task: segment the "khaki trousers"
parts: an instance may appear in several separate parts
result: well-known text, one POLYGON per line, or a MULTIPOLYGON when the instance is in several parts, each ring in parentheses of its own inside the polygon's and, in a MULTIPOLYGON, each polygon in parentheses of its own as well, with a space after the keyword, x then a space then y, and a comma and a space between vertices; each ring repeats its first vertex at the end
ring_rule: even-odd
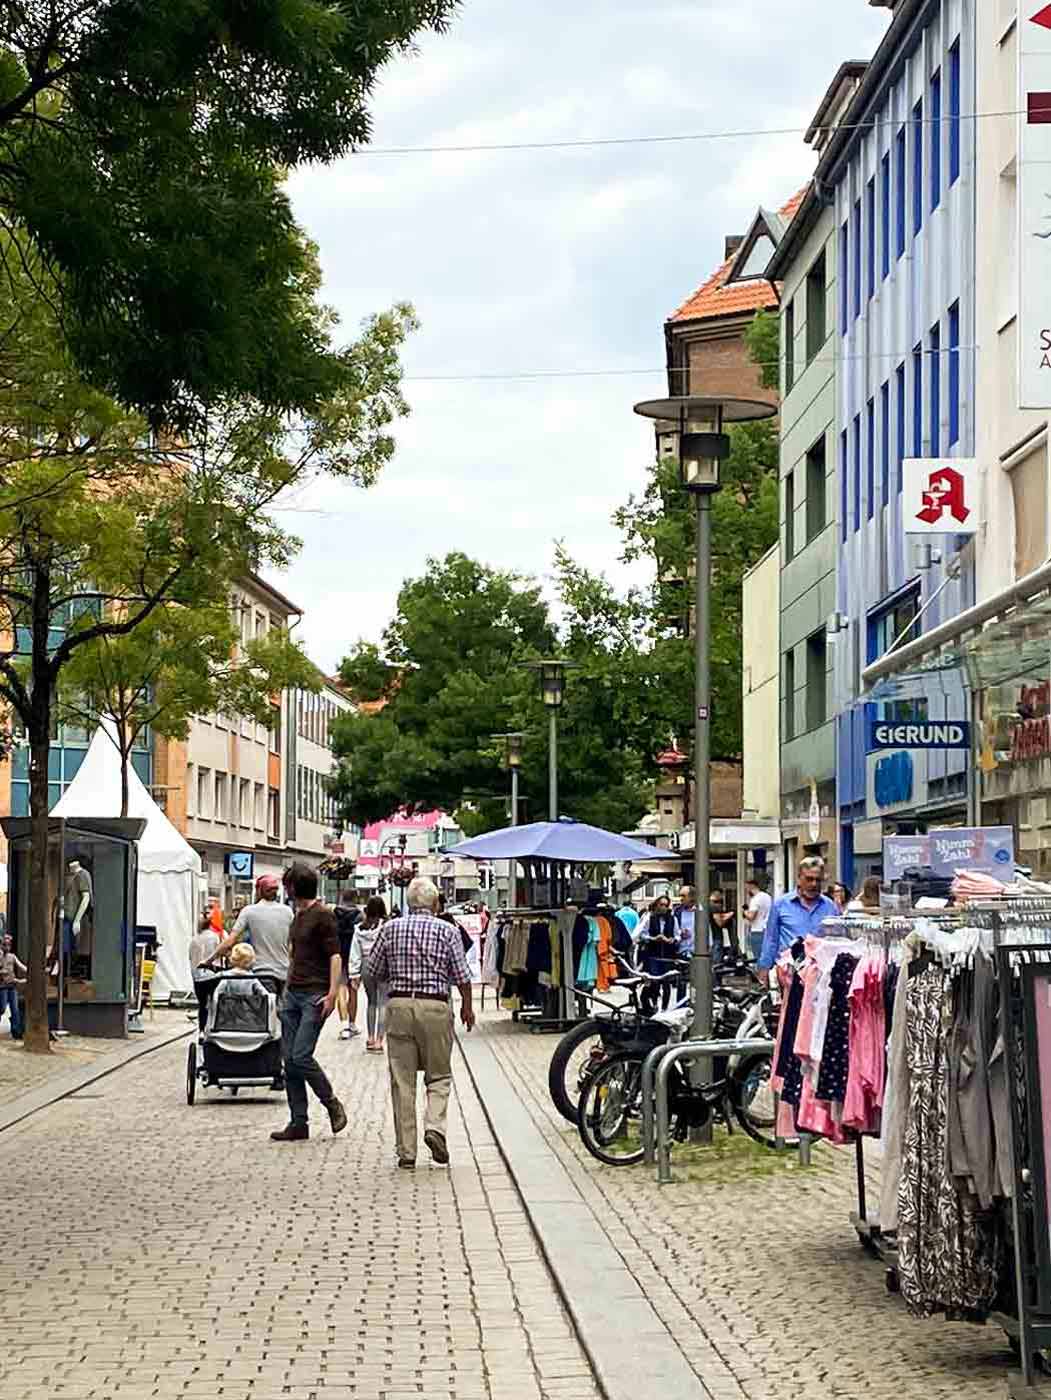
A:
POLYGON ((451 1088, 451 1059, 453 1028, 450 1004, 434 1000, 397 997, 388 1001, 386 1033, 396 1143, 399 1160, 415 1160, 417 1153, 417 1073, 423 1071, 426 1094, 424 1131, 436 1130, 445 1137, 448 1105, 451 1088))

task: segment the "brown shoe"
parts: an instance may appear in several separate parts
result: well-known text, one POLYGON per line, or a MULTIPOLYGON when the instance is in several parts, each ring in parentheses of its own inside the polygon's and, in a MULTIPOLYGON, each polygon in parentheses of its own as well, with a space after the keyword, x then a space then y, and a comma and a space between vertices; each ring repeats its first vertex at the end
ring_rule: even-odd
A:
POLYGON ((407 1158, 399 1158, 397 1166, 401 1169, 411 1170, 415 1168, 415 1160, 407 1158))
POLYGON ((340 1133, 347 1127, 348 1121, 347 1115, 343 1105, 338 1099, 334 1098, 326 1105, 329 1116, 333 1135, 340 1133))
POLYGON ((440 1165, 447 1165, 450 1159, 445 1137, 436 1130, 427 1130, 424 1135, 424 1141, 430 1152, 433 1160, 440 1165))
POLYGON ((284 1129, 275 1131, 270 1134, 271 1140, 276 1142, 299 1141, 309 1139, 309 1130, 307 1125, 289 1123, 284 1129))

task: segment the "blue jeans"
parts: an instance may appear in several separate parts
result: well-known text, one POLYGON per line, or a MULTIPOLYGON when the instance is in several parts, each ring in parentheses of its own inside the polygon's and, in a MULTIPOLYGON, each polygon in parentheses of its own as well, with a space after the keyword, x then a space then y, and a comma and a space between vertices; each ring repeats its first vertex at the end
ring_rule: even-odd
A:
POLYGON ((765 932, 750 932, 749 936, 753 960, 757 962, 761 954, 765 936, 765 932))
POLYGON ((315 1048, 323 1023, 321 1009, 318 1003, 324 993, 286 988, 281 1006, 280 1017, 282 1024, 282 1051, 291 1123, 305 1127, 308 1122, 307 1084, 326 1108, 334 1099, 334 1091, 325 1073, 314 1057, 315 1048))
POLYGON ((0 1020, 5 1008, 10 1011, 10 1021, 11 1033, 13 1037, 20 1037, 23 1033, 19 1003, 18 990, 16 986, 0 986, 0 1020))

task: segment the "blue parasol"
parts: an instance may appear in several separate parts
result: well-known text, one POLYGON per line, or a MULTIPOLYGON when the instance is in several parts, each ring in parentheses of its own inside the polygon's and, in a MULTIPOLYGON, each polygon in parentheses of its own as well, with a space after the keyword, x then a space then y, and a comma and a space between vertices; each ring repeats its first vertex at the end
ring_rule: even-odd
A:
POLYGON ((527 858, 579 863, 602 862, 637 862, 669 859, 668 852, 585 823, 563 818, 556 822, 546 821, 497 830, 444 849, 444 854, 484 860, 523 859, 527 858))

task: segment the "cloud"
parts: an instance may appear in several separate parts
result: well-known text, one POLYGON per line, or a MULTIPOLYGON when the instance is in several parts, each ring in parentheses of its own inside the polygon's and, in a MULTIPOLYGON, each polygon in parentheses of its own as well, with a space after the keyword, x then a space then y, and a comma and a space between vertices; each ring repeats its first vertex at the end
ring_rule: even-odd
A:
MULTIPOLYGON (((422 571, 427 557, 456 549, 545 579, 556 537, 580 560, 622 584, 639 576, 622 565, 610 513, 641 485, 653 435, 632 412, 633 401, 665 392, 663 319, 721 261, 723 235, 745 229, 759 204, 778 206, 804 181, 813 163, 810 150, 793 137, 450 155, 362 155, 294 172, 288 184, 297 216, 320 245, 327 299, 339 309, 348 336, 364 316, 402 298, 414 301, 423 325, 403 356, 412 416, 398 427, 398 456, 368 493, 330 482, 311 486, 280 519, 304 539, 303 551, 280 585, 307 610, 301 630, 316 661, 331 669, 358 636, 379 637, 403 580, 422 571), (580 369, 641 371, 621 376, 460 382, 430 376, 580 369)), ((430 37, 383 72, 374 97, 373 145, 378 148, 593 138, 805 125, 840 61, 872 53, 886 19, 859 0, 830 6, 827 0, 730 0, 574 1, 465 0, 449 34, 430 37)))

